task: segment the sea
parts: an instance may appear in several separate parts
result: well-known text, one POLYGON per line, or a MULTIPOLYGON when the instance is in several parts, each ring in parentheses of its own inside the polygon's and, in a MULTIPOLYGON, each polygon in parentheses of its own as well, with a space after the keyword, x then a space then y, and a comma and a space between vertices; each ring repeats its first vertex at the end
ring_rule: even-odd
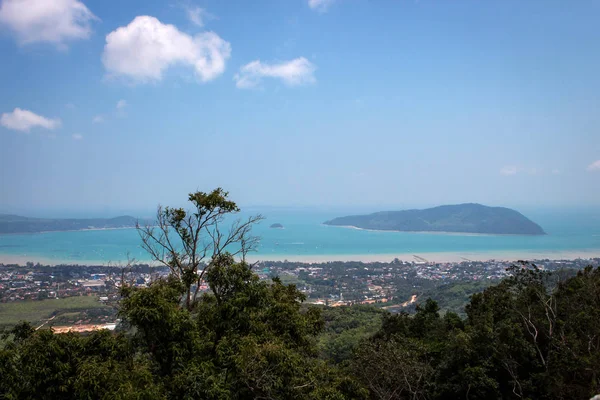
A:
MULTIPOLYGON (((571 209, 531 210, 522 213, 543 227, 547 234, 542 236, 507 235, 486 235, 373 231, 323 225, 324 221, 347 214, 335 210, 277 209, 251 209, 252 214, 260 213, 266 218, 254 228, 253 233, 260 238, 258 248, 249 258, 259 260, 289 260, 313 262, 342 260, 384 261, 396 258, 407 261, 454 261, 478 259, 560 259, 600 257, 600 209, 571 209), (274 223, 283 224, 283 229, 269 228, 274 223)), ((23 262, 28 261, 45 264, 78 264, 123 265, 130 257, 139 262, 150 262, 150 258, 140 245, 140 238, 136 229, 108 229, 27 234, 0 235, 0 263, 23 262)), ((238 216, 243 219, 248 216, 249 212, 238 216)))

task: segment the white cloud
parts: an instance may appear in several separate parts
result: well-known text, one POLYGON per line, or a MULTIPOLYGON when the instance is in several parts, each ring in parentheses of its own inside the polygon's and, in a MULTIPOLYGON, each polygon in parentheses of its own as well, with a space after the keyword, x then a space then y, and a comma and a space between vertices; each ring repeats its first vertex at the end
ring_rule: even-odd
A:
POLYGON ((97 115, 92 119, 92 123, 96 124, 101 123, 103 123, 105 120, 103 116, 99 115, 97 115))
POLYGON ((329 7, 333 4, 335 0, 308 0, 308 4, 311 9, 321 12, 323 12, 327 11, 329 7))
POLYGON ((3 0, 0 5, 0 24, 5 25, 15 33, 19 43, 24 44, 39 42, 49 42, 64 47, 66 41, 89 38, 91 31, 90 22, 98 18, 80 1, 76 0, 3 0))
POLYGON ((556 168, 552 169, 551 173, 554 175, 558 175, 560 174, 560 170, 556 168))
POLYGON ((518 168, 515 166, 505 166, 500 170, 500 174, 507 176, 514 175, 516 175, 518 172, 518 168))
POLYGON ((226 60, 230 57, 231 49, 230 43, 222 39, 215 32, 205 32, 192 36, 178 30, 174 25, 164 24, 154 17, 148 16, 138 16, 128 25, 117 29, 107 35, 102 60, 110 76, 121 76, 129 78, 136 82, 158 81, 162 79, 164 71, 172 66, 180 65, 193 67, 198 78, 203 82, 213 80, 224 72, 226 60))
POLYGON ((61 124, 60 119, 50 119, 36 114, 28 110, 24 110, 16 107, 11 113, 3 113, 0 119, 0 125, 9 129, 25 132, 29 132, 31 128, 39 127, 51 130, 58 128, 61 124))
POLYGON ((122 99, 118 101, 116 106, 117 110, 121 110, 125 108, 128 105, 126 100, 122 99))
POLYGON ((295 86, 314 83, 316 80, 313 73, 316 69, 315 65, 303 57, 300 57, 289 61, 276 64, 269 64, 263 63, 259 60, 253 61, 241 67, 239 72, 234 77, 237 88, 252 88, 260 85, 263 78, 275 78, 280 79, 286 84, 290 86, 295 86))
POLYGON ((600 160, 596 160, 598 161, 593 162, 587 167, 588 171, 600 171, 600 160))
POLYGON ((83 138, 84 137, 80 134, 73 134, 72 137, 74 140, 82 140, 83 138))

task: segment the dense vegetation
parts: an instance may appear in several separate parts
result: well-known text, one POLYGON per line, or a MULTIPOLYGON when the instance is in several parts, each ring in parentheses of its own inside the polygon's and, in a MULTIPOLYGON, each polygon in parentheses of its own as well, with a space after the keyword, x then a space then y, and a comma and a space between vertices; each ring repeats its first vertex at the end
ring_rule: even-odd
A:
POLYGON ((135 227, 138 220, 130 216, 123 216, 112 218, 74 219, 55 219, 33 218, 4 214, 0 214, 0 234, 37 233, 41 232, 58 231, 81 230, 94 228, 95 229, 120 228, 131 228, 135 227))
POLYGON ((325 325, 318 338, 321 357, 335 364, 350 360, 354 352, 359 346, 362 341, 371 337, 381 328, 383 317, 386 313, 383 309, 368 305, 357 305, 350 307, 340 307, 330 308, 326 307, 322 309, 322 314, 325 325))
MULTIPOLYGON (((455 282, 437 286, 426 289, 420 298, 435 300, 442 312, 449 311, 456 313, 464 318, 465 314, 465 305, 468 304, 472 295, 481 292, 493 284, 499 282, 492 282, 485 280, 477 281, 455 282)), ((412 306, 406 308, 406 312, 411 312, 416 311, 417 303, 412 306)))
POLYGON ((202 398, 219 399, 242 398, 361 398, 366 391, 356 383, 318 357, 316 337, 324 325, 319 310, 312 308, 301 310, 302 294, 292 286, 285 286, 275 279, 272 284, 259 280, 246 264, 234 262, 232 256, 225 255, 214 261, 206 276, 213 293, 200 296, 190 311, 185 304, 186 288, 176 277, 157 281, 148 288, 140 289, 129 287, 123 289, 120 313, 131 329, 116 335, 100 331, 84 337, 73 334, 54 334, 48 330, 35 331, 27 324, 20 324, 11 331, 13 337, 0 353, 0 396, 10 398, 63 399, 94 398, 202 398))
POLYGON ((271 283, 260 281, 247 264, 235 262, 231 256, 224 255, 213 263, 205 276, 213 292, 200 296, 190 311, 185 304, 185 286, 175 277, 156 281, 147 288, 123 287, 120 313, 125 322, 121 333, 97 332, 90 335, 54 334, 49 330, 35 330, 25 322, 12 329, 0 354, 0 397, 48 399, 111 398, 196 398, 219 399, 265 398, 484 399, 494 398, 565 399, 587 399, 600 391, 600 269, 589 268, 565 280, 551 281, 547 274, 532 267, 515 268, 513 276, 472 296, 463 319, 450 311, 441 316, 436 302, 430 299, 418 306, 415 314, 402 313, 394 315, 366 306, 322 310, 302 306, 303 294, 276 279, 271 283))
POLYGON ((478 204, 461 204, 459 205, 447 205, 421 210, 388 211, 375 213, 367 215, 361 215, 341 217, 324 222, 328 225, 349 226, 365 229, 381 230, 451 232, 490 234, 516 234, 539 235, 545 234, 541 227, 515 210, 501 207, 490 207, 478 204))

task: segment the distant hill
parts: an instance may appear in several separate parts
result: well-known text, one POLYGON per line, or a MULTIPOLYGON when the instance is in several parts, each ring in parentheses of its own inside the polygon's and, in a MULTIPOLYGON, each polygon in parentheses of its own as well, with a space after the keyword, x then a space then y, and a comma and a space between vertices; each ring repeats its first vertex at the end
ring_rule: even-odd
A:
MULTIPOLYGON (((136 227, 135 226, 138 219, 130 216, 121 216, 113 218, 73 219, 56 219, 30 218, 16 215, 0 214, 0 234, 35 233, 53 231, 63 231, 93 229, 124 228, 136 227)), ((144 220, 140 220, 141 225, 149 222, 144 220)))
POLYGON ((540 226, 515 210, 501 207, 490 207, 479 204, 470 204, 447 205, 421 210, 387 211, 364 215, 349 216, 336 218, 325 222, 326 225, 343 226, 348 226, 365 229, 380 230, 422 232, 448 232, 465 233, 542 235, 546 234, 540 226))

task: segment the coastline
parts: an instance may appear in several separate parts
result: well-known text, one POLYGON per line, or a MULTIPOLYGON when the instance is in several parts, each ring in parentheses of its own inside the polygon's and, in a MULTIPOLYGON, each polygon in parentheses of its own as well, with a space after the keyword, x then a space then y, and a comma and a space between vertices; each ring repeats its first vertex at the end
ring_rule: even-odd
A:
POLYGON ((60 230, 41 231, 37 232, 28 232, 6 233, 0 233, 0 236, 24 235, 32 235, 52 233, 69 232, 76 232, 99 231, 118 230, 137 229, 133 226, 131 227, 120 227, 98 228, 84 228, 80 229, 60 230))
POLYGON ((600 249, 591 249, 589 250, 572 250, 539 252, 541 251, 492 251, 470 252, 433 252, 377 254, 355 254, 307 255, 276 255, 263 257, 256 255, 249 255, 247 259, 251 262, 260 261, 283 261, 285 260, 294 262, 317 263, 341 261, 340 262, 358 261, 367 263, 372 262, 390 262, 396 258, 402 261, 413 262, 421 262, 416 256, 429 262, 437 263, 450 262, 477 261, 486 261, 495 260, 499 261, 540 260, 544 259, 559 260, 585 259, 600 258, 600 249))
MULTIPOLYGON (((274 254, 270 255, 250 254, 246 259, 252 263, 259 261, 283 261, 307 263, 346 262, 354 261, 367 263, 376 262, 390 262, 396 258, 401 261, 412 262, 430 262, 434 263, 495 260, 500 261, 539 260, 547 259, 554 260, 566 260, 600 258, 600 249, 590 249, 588 250, 542 251, 492 251, 470 252, 446 252, 371 254, 340 254, 318 255, 296 255, 274 254)), ((55 259, 35 256, 0 254, 0 264, 17 264, 24 265, 28 262, 39 263, 45 265, 99 265, 120 267, 127 265, 127 260, 81 260, 55 259)), ((139 259, 135 263, 157 264, 151 261, 139 259)))
POLYGON ((375 229, 362 228, 351 225, 336 225, 322 224, 322 226, 331 227, 350 229, 372 232, 391 232, 398 233, 421 234, 446 235, 465 236, 533 236, 544 236, 548 233, 538 234, 513 234, 491 233, 480 233, 464 232, 442 231, 415 231, 397 230, 375 229))

